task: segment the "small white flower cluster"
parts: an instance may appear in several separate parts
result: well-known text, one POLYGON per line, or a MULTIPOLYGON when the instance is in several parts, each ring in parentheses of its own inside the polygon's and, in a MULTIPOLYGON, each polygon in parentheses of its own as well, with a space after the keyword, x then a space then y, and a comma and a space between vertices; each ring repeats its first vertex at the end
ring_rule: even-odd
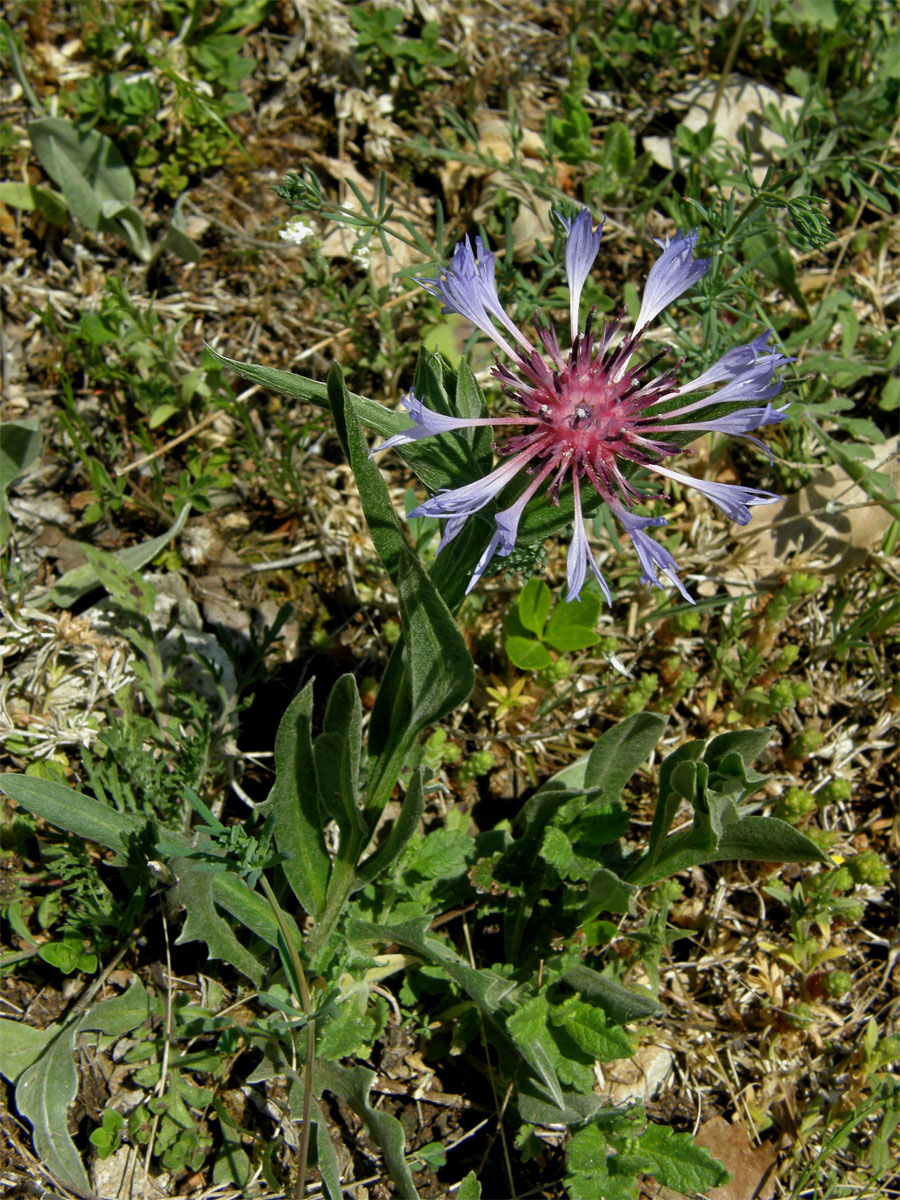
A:
POLYGON ((315 229, 298 216, 292 219, 285 228, 279 231, 279 237, 286 241, 299 246, 317 235, 315 229))

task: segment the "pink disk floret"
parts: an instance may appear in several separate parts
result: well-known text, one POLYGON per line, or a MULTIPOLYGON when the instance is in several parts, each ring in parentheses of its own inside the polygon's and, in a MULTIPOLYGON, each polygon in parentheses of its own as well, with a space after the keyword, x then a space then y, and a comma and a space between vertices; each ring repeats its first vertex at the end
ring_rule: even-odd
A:
POLYGON ((510 362, 496 364, 492 372, 516 406, 515 414, 497 418, 454 418, 430 410, 411 392, 403 401, 414 424, 386 441, 378 450, 474 426, 501 426, 510 431, 498 449, 500 462, 486 477, 462 487, 441 492, 417 507, 410 515, 448 518, 439 550, 459 533, 467 517, 485 508, 520 476, 528 481, 512 505, 494 514, 495 530, 469 581, 470 591, 496 555, 507 556, 515 549, 519 522, 528 502, 543 487, 550 501, 557 504, 562 486, 571 484, 574 502, 573 535, 567 559, 568 599, 577 599, 590 572, 610 603, 610 592, 590 549, 582 508, 583 486, 590 486, 603 500, 634 544, 645 583, 662 587, 661 574, 691 601, 673 558, 646 530, 668 524, 664 516, 641 516, 634 508, 664 494, 639 490, 633 480, 637 468, 699 490, 740 525, 750 521, 750 507, 779 499, 774 493, 699 479, 664 466, 666 459, 684 452, 672 432, 723 432, 765 446, 749 432, 785 420, 785 411, 768 403, 781 391, 778 369, 791 360, 769 348, 770 333, 729 351, 699 377, 679 386, 673 369, 654 376, 652 370, 664 352, 641 364, 633 361, 643 333, 664 308, 704 276, 712 260, 693 258, 697 232, 681 233, 660 243, 664 250, 649 273, 637 322, 631 334, 622 330, 623 317, 604 322, 601 333, 594 334, 592 309, 582 330, 579 317, 582 290, 601 245, 602 223, 595 229, 588 209, 571 219, 559 217, 566 234, 565 261, 570 293, 570 349, 564 356, 555 328, 535 322, 538 347, 532 344, 505 313, 496 291, 493 256, 476 237, 476 253, 467 239, 457 245, 451 266, 437 278, 418 281, 443 302, 442 312, 461 314, 494 340, 510 362), (704 415, 711 406, 719 406, 717 416, 704 415), (700 391, 709 393, 683 403, 700 391))

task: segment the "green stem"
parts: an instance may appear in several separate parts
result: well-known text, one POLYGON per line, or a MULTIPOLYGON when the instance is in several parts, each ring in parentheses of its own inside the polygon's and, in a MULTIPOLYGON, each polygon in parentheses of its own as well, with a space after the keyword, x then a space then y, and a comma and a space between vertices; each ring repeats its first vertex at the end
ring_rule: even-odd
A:
POLYGON ((300 996, 294 998, 299 1001, 306 1017, 307 1040, 306 1068, 304 1074, 304 1090, 301 1138, 298 1153, 299 1160, 296 1195, 298 1200, 302 1200, 305 1194, 308 1157, 311 1127, 312 1075, 315 1057, 315 1022, 312 1016, 312 1004, 306 976, 295 941, 280 905, 266 877, 261 874, 259 881, 277 922, 291 965, 300 996))

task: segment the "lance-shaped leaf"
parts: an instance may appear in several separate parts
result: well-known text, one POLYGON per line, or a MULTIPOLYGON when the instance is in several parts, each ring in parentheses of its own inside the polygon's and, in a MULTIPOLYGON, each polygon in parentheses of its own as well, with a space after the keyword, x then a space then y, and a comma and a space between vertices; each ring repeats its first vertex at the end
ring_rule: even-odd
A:
POLYGON ((324 838, 324 822, 319 806, 311 736, 314 682, 310 681, 291 703, 280 722, 275 741, 275 782, 267 802, 273 818, 273 833, 278 850, 287 856, 282 869, 296 897, 307 913, 317 918, 324 907, 330 864, 324 838))
POLYGON ((368 448, 337 367, 329 373, 328 388, 336 426, 357 484, 364 512, 378 554, 398 592, 406 658, 406 671, 402 677, 396 671, 389 682, 397 688, 395 695, 380 703, 379 715, 373 712, 369 751, 388 759, 411 740, 424 726, 440 718, 467 698, 474 683, 474 667, 456 622, 406 538, 380 473, 369 457, 368 448))
POLYGON ((124 859, 128 856, 129 843, 147 824, 146 820, 133 815, 121 813, 98 800, 84 795, 69 787, 52 781, 24 775, 6 774, 0 776, 0 789, 18 804, 34 814, 61 829, 114 850, 124 859))
POLYGON ((362 731, 362 710, 354 676, 346 673, 335 684, 329 697, 322 732, 316 740, 313 750, 318 792, 321 804, 327 817, 336 821, 343 839, 357 837, 367 832, 359 804, 359 778, 362 731))
POLYGON ((32 1124, 35 1149, 42 1164, 57 1181, 81 1194, 90 1194, 90 1186, 78 1151, 68 1131, 68 1109, 77 1094, 78 1080, 74 1059, 77 1036, 84 1030, 98 1030, 112 1037, 119 1037, 146 1021, 149 1011, 148 996, 139 980, 135 980, 127 992, 100 1002, 60 1026, 52 1026, 44 1032, 47 1036, 46 1048, 18 1076, 15 1095, 17 1110, 32 1124))
POLYGON ((407 787, 400 812, 394 820, 387 838, 357 869, 355 890, 364 887, 399 858, 405 847, 416 832, 424 812, 424 769, 420 766, 413 774, 407 787))
POLYGON ((124 234, 142 261, 149 262, 152 254, 142 216, 134 205, 135 185, 130 171, 113 142, 99 131, 82 129, 62 118, 46 117, 29 123, 27 130, 36 154, 47 174, 61 188, 72 215, 89 230, 124 234))

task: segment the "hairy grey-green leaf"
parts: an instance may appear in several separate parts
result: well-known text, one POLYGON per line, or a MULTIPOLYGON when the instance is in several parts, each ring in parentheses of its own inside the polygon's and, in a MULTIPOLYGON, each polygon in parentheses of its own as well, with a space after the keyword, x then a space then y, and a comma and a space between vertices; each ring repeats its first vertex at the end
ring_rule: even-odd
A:
POLYGON ((275 741, 275 782, 267 803, 273 815, 273 832, 278 851, 289 856, 282 864, 282 869, 298 901, 311 916, 318 917, 323 910, 330 867, 330 859, 325 845, 323 821, 319 806, 311 737, 313 702, 313 682, 311 681, 292 701, 280 722, 275 741))

